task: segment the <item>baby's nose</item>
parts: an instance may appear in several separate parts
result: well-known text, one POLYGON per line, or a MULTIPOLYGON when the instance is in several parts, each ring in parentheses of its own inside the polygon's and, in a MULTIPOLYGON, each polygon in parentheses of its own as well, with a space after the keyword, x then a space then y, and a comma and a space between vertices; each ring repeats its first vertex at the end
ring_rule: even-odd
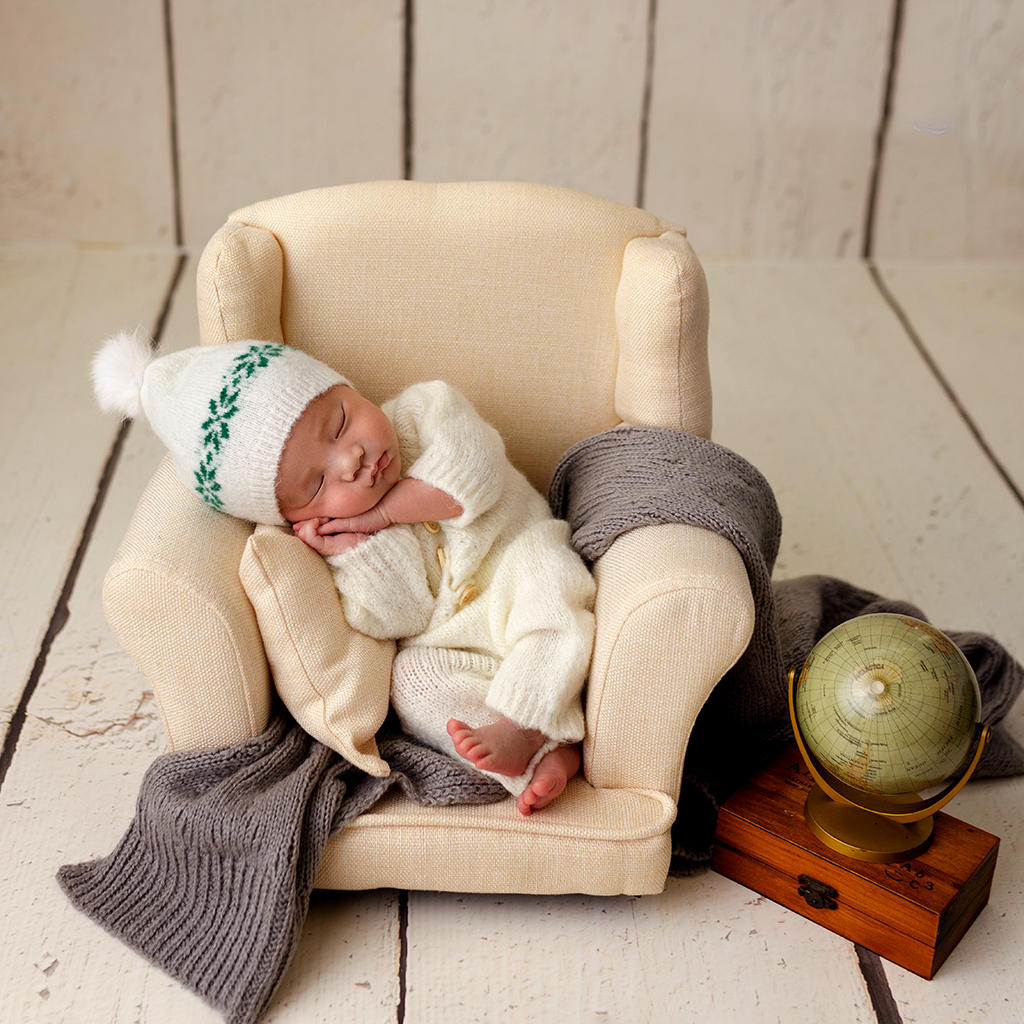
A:
POLYGON ((364 451, 360 446, 356 445, 348 449, 341 457, 339 468, 342 479, 347 482, 353 482, 361 470, 364 451))

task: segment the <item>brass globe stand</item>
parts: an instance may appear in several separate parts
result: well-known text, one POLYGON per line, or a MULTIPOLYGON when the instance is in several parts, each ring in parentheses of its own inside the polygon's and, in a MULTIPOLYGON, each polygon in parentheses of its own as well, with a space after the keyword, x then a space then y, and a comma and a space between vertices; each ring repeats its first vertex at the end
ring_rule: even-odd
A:
POLYGON ((935 813, 953 798, 973 774, 990 736, 990 726, 979 724, 976 730, 976 748, 970 764, 964 773, 939 794, 925 800, 916 794, 900 795, 882 795, 865 792, 848 785, 827 770, 806 746, 795 711, 795 694, 805 672, 794 669, 789 672, 789 709, 795 737, 802 756, 816 783, 809 794, 805 806, 805 819, 813 834, 829 848, 857 860, 876 863, 894 863, 912 860, 931 844, 935 813))

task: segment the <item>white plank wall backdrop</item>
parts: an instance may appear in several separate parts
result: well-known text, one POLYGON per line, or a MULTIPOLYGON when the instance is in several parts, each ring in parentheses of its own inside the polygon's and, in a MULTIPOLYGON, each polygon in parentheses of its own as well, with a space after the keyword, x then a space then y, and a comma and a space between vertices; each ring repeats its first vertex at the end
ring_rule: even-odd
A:
POLYGON ((402 178, 402 133, 403 28, 401 0, 270 0, 254 4, 249 0, 174 0, 172 18, 184 240, 200 248, 234 209, 276 195, 348 181, 402 178))
MULTIPOLYGON (((53 879, 59 865, 108 853, 129 823, 142 774, 166 743, 151 690, 112 637, 100 609, 100 581, 161 450, 144 423, 131 426, 117 451, 118 426, 93 408, 87 362, 104 335, 141 324, 174 349, 197 341, 194 276, 200 248, 234 207, 298 189, 376 178, 531 180, 585 190, 684 223, 709 275, 716 439, 751 459, 773 482, 785 519, 777 577, 822 571, 919 604, 940 627, 982 629, 1024 658, 1024 420, 1019 395, 1024 368, 1024 12, 1013 0, 264 0, 7 1, 0 5, 0 466, 5 498, 0 546, 0 1024, 215 1024, 216 1012, 70 908, 53 879)), ((1020 821, 1024 778, 968 785, 953 813, 1003 838, 990 903, 934 980, 927 983, 712 872, 671 880, 660 897, 614 899, 402 892, 316 893, 295 960, 262 1020, 270 1023, 453 1024, 530 1021, 838 1024, 1017 1024, 1024 1001, 1024 837, 1020 821)), ((1021 706, 1010 715, 1010 732, 1024 742, 1021 706)))
POLYGON ((166 245, 175 243, 173 216, 174 202, 164 33, 161 5, 153 0, 137 3, 68 3, 63 0, 5 0, 0 9, 0 241, 74 241, 166 245))
POLYGON ((843 3, 796 0, 791 3, 707 3, 700 0, 659 0, 645 200, 649 208, 686 225, 699 253, 751 257, 849 257, 859 255, 876 132, 885 88, 892 6, 889 0, 843 3))
POLYGON ((634 206, 637 192, 639 118, 643 102, 647 47, 648 0, 561 0, 517 0, 511 3, 437 0, 417 5, 414 75, 415 128, 413 170, 420 180, 522 180, 567 186, 634 206))
POLYGON ((1024 245, 1024 161, 1022 155, 1024 76, 1024 6, 1011 0, 907 0, 899 58, 898 80, 880 189, 877 223, 877 254, 894 257, 983 258, 1020 258, 1024 245))

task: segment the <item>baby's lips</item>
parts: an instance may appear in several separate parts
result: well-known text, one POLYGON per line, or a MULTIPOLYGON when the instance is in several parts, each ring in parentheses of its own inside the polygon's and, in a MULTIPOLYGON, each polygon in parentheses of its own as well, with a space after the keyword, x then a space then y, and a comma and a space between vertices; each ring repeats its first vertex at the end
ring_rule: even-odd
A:
POLYGON ((390 455, 385 451, 373 466, 371 472, 371 484, 375 483, 377 479, 389 465, 391 461, 390 455))

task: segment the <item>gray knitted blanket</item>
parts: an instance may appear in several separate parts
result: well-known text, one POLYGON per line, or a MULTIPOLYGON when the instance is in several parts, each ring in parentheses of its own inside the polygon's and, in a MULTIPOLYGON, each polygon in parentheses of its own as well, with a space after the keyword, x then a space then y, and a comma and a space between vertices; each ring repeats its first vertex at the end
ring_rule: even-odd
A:
MULTIPOLYGON (((101 860, 61 868, 57 879, 74 906, 217 1008, 230 1024, 253 1023, 271 998, 295 950, 326 841, 331 834, 377 802, 394 785, 420 804, 482 803, 503 799, 507 793, 498 783, 402 736, 379 736, 380 753, 393 769, 387 779, 370 778, 302 731, 284 712, 277 712, 263 735, 224 750, 173 753, 157 758, 144 777, 133 822, 113 853, 101 860)), ((712 442, 675 431, 617 428, 583 441, 564 455, 553 476, 550 498, 555 513, 571 522, 575 547, 593 563, 622 532, 650 523, 685 522, 724 534, 735 544, 746 564, 757 611, 754 635, 745 654, 717 686, 699 716, 688 747, 677 821, 673 829, 673 872, 686 873, 709 862, 718 802, 789 733, 786 670, 802 661, 823 633, 850 616, 888 609, 925 618, 919 610, 827 577, 806 577, 773 585, 770 578, 782 531, 779 513, 767 480, 745 460, 712 442)), ((1024 671, 997 642, 981 635, 950 632, 976 671, 983 696, 983 719, 993 725, 1001 721, 1024 685, 1024 671)), ((1024 774, 1024 751, 998 730, 978 775, 1024 774)))
MULTIPOLYGON (((688 745, 677 819, 673 829, 673 873, 688 873, 710 861, 717 806, 782 743, 792 739, 788 708, 788 669, 803 662, 816 642, 837 624, 856 615, 890 611, 925 619, 923 611, 830 577, 810 576, 772 584, 771 575, 781 536, 781 518, 772 490, 764 476, 743 458, 713 442, 679 431, 621 426, 587 438, 566 452, 556 467, 548 494, 554 514, 569 521, 574 545, 587 562, 594 563, 622 533, 639 526, 679 521, 723 534, 734 544, 745 562, 755 604, 755 629, 747 650, 715 688, 698 717, 688 745)), ((963 651, 977 674, 982 696, 982 720, 997 727, 1024 686, 1024 670, 997 641, 980 634, 944 630, 963 651)), ((1024 774, 1024 752, 1009 735, 996 727, 975 777, 1024 774)))
POLYGON ((277 712, 263 735, 223 750, 170 753, 155 760, 143 777, 134 820, 113 853, 97 861, 61 867, 57 879, 74 906, 219 1010, 230 1024, 249 1024, 257 1019, 283 976, 301 932, 324 846, 329 836, 376 803, 394 785, 419 804, 485 803, 505 798, 506 790, 497 782, 405 737, 379 736, 378 749, 393 771, 384 779, 370 777, 310 737, 283 712, 277 712))

